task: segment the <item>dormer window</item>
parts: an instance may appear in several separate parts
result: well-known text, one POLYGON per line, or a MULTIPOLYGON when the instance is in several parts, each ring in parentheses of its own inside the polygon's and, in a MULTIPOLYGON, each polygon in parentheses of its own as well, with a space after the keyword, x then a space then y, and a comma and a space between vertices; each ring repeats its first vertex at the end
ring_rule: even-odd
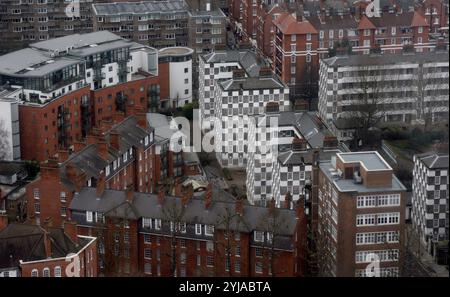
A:
POLYGON ((105 169, 105 172, 106 176, 109 176, 110 172, 110 165, 107 165, 105 169))
POLYGON ((212 225, 205 225, 205 235, 209 236, 213 236, 214 234, 214 226, 212 225))
POLYGON ((254 241, 257 242, 264 242, 264 232, 260 231, 255 231, 254 234, 254 241))

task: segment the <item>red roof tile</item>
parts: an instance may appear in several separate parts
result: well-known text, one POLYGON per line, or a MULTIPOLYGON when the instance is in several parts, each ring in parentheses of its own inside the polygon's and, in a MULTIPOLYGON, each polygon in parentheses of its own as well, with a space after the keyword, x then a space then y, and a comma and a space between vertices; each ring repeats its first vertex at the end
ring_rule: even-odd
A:
POLYGON ((371 22, 367 16, 363 16, 360 21, 358 25, 358 29, 376 29, 376 26, 371 22))
POLYGON ((411 26, 412 27, 424 27, 429 26, 429 25, 426 20, 421 14, 416 11, 415 11, 412 19, 411 26))
POLYGON ((291 14, 287 13, 284 13, 279 16, 274 22, 275 26, 276 26, 285 34, 305 34, 309 33, 313 34, 317 34, 317 30, 312 26, 310 22, 306 20, 302 21, 297 21, 295 17, 291 14))

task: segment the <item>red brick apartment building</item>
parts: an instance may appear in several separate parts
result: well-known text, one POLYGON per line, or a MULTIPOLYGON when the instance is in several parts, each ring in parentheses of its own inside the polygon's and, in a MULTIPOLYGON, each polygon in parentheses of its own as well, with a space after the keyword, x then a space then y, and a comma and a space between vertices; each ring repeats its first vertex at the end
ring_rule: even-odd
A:
POLYGON ((8 225, 0 225, 0 277, 97 277, 97 239, 93 237, 76 235, 76 225, 72 222, 66 222, 63 228, 57 228, 52 226, 50 220, 42 227, 37 225, 12 223, 8 225))
POLYGON ((418 7, 397 4, 382 8, 381 17, 368 17, 363 14, 365 4, 359 2, 343 5, 347 1, 335 1, 336 7, 327 7, 326 1, 300 1, 295 3, 288 3, 284 1, 276 1, 264 2, 257 0, 231 0, 230 5, 230 17, 236 32, 240 33, 244 40, 254 39, 259 50, 272 61, 274 71, 290 86, 292 96, 299 96, 308 97, 317 93, 317 84, 319 58, 327 58, 330 52, 335 51, 339 54, 348 52, 350 46, 354 54, 368 54, 372 52, 385 52, 394 53, 402 51, 405 47, 417 51, 432 51, 440 42, 448 45, 448 8, 438 0, 425 1, 423 5, 418 7), (430 38, 430 32, 437 32, 434 37, 430 38))
POLYGON ((380 266, 374 272, 379 272, 381 276, 401 276, 403 271, 405 230, 405 195, 406 189, 393 173, 392 169, 377 152, 357 152, 339 153, 329 162, 324 162, 319 165, 318 188, 318 219, 317 234, 318 242, 325 243, 316 248, 327 256, 318 263, 327 275, 351 277, 358 276, 368 276, 366 269, 372 260, 378 257, 380 266))
POLYGON ((241 200, 236 200, 227 193, 209 186, 206 192, 194 195, 192 188, 186 188, 179 197, 168 196, 163 192, 156 194, 135 193, 131 191, 102 190, 85 187, 75 194, 70 207, 71 220, 77 222, 79 234, 97 237, 99 250, 99 266, 101 273, 108 275, 180 276, 303 276, 305 269, 305 219, 304 208, 301 203, 295 209, 275 208, 273 203, 268 208, 249 205, 241 200))
POLYGON ((115 113, 122 112, 128 115, 137 110, 147 110, 152 107, 157 107, 161 98, 167 98, 169 89, 168 66, 158 67, 158 53, 156 49, 125 40, 118 36, 106 31, 81 34, 76 34, 31 44, 30 47, 7 54, 0 57, 0 84, 9 88, 21 87, 19 111, 22 159, 42 161, 54 156, 60 149, 72 151, 75 142, 84 139, 91 129, 103 120, 111 120, 115 113))
POLYGON ((123 190, 132 185, 136 191, 149 193, 153 191, 157 182, 154 178, 154 165, 156 160, 153 129, 148 126, 145 114, 139 113, 135 116, 130 116, 124 119, 120 114, 115 116, 116 124, 105 120, 99 128, 94 128, 91 134, 87 136, 85 142, 75 142, 73 154, 66 151, 59 150, 57 159, 50 159, 42 163, 40 177, 26 186, 28 215, 35 217, 38 222, 42 222, 46 217, 51 217, 55 226, 60 226, 70 215, 69 206, 74 194, 84 186, 93 187, 103 187, 110 189, 123 190))

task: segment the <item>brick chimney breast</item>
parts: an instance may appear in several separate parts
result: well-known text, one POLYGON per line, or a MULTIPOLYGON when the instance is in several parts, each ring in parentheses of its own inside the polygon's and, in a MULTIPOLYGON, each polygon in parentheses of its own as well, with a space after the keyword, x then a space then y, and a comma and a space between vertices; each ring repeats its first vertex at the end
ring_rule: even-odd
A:
POLYGON ((73 221, 64 221, 63 225, 64 231, 65 234, 76 244, 78 244, 77 229, 77 223, 73 221))
POLYGON ((212 183, 208 184, 206 192, 204 197, 205 201, 204 200, 205 205, 205 209, 209 209, 210 205, 211 207, 212 199, 212 183))

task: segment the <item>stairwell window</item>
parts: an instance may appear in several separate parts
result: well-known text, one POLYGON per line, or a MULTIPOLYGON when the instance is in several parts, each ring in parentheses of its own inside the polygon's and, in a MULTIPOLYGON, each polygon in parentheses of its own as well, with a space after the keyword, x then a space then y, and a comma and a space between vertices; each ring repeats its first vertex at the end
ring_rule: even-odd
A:
POLYGON ((43 269, 43 277, 50 277, 50 269, 46 267, 46 268, 43 269))
POLYGON ((38 270, 37 269, 33 269, 31 272, 31 277, 38 277, 39 275, 38 270))

